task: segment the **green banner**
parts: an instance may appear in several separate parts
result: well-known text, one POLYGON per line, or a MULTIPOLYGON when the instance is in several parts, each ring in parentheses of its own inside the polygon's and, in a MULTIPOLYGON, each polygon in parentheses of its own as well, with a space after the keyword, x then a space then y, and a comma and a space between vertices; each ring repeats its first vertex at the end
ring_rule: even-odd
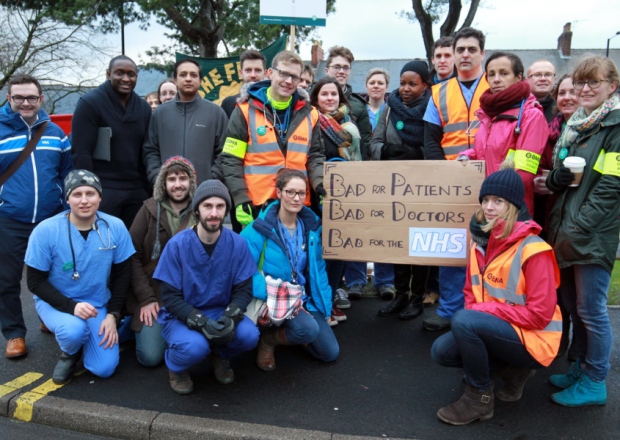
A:
MULTIPOLYGON (((176 60, 190 58, 199 62, 202 67, 203 76, 199 93, 202 97, 220 105, 223 99, 229 96, 238 94, 242 84, 239 74, 240 67, 239 62, 239 57, 215 58, 205 58, 189 56, 181 53, 176 53, 176 60)), ((287 34, 283 34, 277 41, 261 51, 266 58, 268 67, 270 66, 273 59, 278 52, 285 50, 288 36, 287 34)))

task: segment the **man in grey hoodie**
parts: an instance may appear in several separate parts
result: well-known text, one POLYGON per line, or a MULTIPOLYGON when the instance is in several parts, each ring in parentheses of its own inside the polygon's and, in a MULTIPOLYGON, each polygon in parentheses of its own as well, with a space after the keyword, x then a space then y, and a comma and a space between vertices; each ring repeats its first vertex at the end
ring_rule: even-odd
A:
POLYGON ((218 106, 200 96, 199 89, 203 75, 199 63, 191 59, 182 59, 175 63, 173 75, 178 91, 174 99, 159 106, 152 114, 147 137, 144 146, 144 159, 149 181, 153 186, 162 165, 169 157, 180 155, 191 161, 195 165, 198 185, 205 180, 214 179, 224 180, 218 161, 226 136, 228 119, 224 111, 218 106))

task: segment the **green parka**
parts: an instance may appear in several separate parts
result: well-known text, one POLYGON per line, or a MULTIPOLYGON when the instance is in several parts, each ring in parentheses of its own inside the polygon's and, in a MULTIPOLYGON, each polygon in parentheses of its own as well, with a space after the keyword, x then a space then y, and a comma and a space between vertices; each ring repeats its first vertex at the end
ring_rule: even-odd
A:
MULTIPOLYGON (((594 130, 575 144, 569 147, 568 156, 576 156, 585 158, 586 165, 581 183, 578 187, 569 187, 562 191, 549 184, 549 188, 559 195, 551 211, 549 223, 549 240, 554 249, 559 267, 564 268, 577 264, 599 264, 608 271, 612 271, 619 242, 620 218, 620 138, 620 107, 616 106, 594 130), (609 165, 601 173, 601 154, 605 155, 609 165)), ((552 182, 556 169, 551 172, 548 182, 552 182)))

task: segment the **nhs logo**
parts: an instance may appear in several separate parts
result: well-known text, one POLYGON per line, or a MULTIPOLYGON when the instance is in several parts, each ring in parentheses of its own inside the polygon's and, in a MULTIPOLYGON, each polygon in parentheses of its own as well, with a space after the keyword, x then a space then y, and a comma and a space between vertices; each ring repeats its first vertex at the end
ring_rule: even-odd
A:
POLYGON ((466 258, 467 250, 467 231, 463 228, 409 228, 409 256, 418 257, 446 258, 459 259, 466 258))

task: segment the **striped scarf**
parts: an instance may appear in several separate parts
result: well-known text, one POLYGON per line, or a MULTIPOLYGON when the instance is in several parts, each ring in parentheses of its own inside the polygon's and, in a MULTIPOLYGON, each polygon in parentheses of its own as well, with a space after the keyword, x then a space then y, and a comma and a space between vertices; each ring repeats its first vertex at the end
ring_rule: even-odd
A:
POLYGON ((337 145, 340 157, 348 161, 361 161, 360 142, 361 137, 358 129, 351 120, 348 107, 345 105, 341 105, 336 112, 326 113, 321 113, 319 117, 320 126, 322 133, 337 145))

